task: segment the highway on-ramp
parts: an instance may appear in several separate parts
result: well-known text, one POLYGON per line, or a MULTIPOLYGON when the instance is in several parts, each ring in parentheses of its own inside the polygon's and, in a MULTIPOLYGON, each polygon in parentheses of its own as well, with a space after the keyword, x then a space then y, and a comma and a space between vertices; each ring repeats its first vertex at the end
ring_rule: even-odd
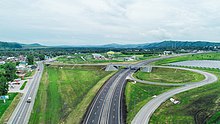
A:
POLYGON ((132 120, 132 124, 148 124, 150 119, 150 118, 155 110, 164 102, 171 97, 179 93, 192 89, 203 86, 204 85, 212 83, 217 81, 218 78, 214 75, 207 72, 202 71, 198 70, 182 68, 178 67, 171 67, 173 68, 182 69, 191 71, 199 73, 204 75, 205 77, 206 78, 202 81, 189 84, 187 84, 183 86, 169 91, 157 96, 157 97, 148 102, 145 106, 142 107, 140 111, 136 114, 135 118, 132 120))
POLYGON ((30 117, 31 113, 34 103, 35 98, 36 96, 40 81, 43 71, 43 64, 42 62, 38 62, 38 68, 35 70, 37 70, 35 74, 29 83, 31 83, 31 84, 28 88, 27 92, 25 92, 21 98, 21 99, 11 116, 8 122, 8 124, 27 124, 30 117), (31 103, 27 103, 28 96, 32 98, 31 103))

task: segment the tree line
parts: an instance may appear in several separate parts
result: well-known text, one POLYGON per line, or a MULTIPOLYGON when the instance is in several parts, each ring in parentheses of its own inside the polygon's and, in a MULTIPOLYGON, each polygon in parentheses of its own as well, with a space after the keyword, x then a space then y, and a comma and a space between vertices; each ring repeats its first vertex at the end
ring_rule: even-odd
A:
POLYGON ((13 63, 9 62, 11 63, 7 63, 3 65, 0 65, 0 96, 5 95, 8 93, 8 82, 11 81, 13 81, 16 77, 17 79, 16 72, 16 65, 17 64, 13 63))

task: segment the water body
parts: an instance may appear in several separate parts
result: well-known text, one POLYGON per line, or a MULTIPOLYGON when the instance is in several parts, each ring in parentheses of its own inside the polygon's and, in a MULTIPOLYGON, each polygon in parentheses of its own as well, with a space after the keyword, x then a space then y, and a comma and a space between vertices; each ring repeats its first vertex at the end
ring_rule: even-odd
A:
POLYGON ((220 61, 214 60, 194 60, 190 61, 185 61, 179 62, 171 63, 168 65, 180 66, 184 66, 195 67, 199 67, 212 68, 216 68, 220 69, 220 61))

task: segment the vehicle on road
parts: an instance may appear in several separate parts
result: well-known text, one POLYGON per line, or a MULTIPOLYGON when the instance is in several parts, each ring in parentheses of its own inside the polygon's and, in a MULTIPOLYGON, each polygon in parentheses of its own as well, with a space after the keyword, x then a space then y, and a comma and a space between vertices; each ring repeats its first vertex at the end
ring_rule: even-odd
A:
POLYGON ((31 97, 28 97, 27 102, 27 103, 31 103, 31 97))

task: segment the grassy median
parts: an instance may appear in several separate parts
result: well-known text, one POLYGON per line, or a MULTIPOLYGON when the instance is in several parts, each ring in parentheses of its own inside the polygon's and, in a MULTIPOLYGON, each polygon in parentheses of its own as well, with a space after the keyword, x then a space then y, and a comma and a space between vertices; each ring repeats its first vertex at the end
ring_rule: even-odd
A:
MULTIPOLYGON (((159 107, 153 115, 150 121, 150 123, 179 123, 183 124, 188 123, 196 123, 201 124, 205 123, 216 124, 220 123, 220 112, 219 114, 220 108, 220 89, 219 91, 220 84, 220 80, 215 83, 211 84, 198 88, 175 95, 174 98, 178 99, 181 103, 177 105, 175 105, 168 100, 159 107)), ((219 79, 220 78, 220 74, 219 70, 215 69, 207 69, 204 71, 207 71, 217 75, 219 79)))
POLYGON ((151 73, 143 72, 139 71, 133 75, 139 79, 148 81, 164 83, 182 83, 195 82, 203 80, 205 77, 202 75, 201 74, 190 71, 178 69, 168 68, 162 68, 154 67, 151 73))
POLYGON ((61 68, 55 67, 46 67, 44 72, 38 92, 37 97, 31 117, 29 123, 32 124, 40 124, 38 123, 46 124, 69 123, 80 123, 81 120, 88 106, 92 100, 99 89, 105 81, 113 75, 114 73, 106 72, 97 67, 92 68, 80 67, 79 68, 75 67, 73 69, 70 67, 61 68))

